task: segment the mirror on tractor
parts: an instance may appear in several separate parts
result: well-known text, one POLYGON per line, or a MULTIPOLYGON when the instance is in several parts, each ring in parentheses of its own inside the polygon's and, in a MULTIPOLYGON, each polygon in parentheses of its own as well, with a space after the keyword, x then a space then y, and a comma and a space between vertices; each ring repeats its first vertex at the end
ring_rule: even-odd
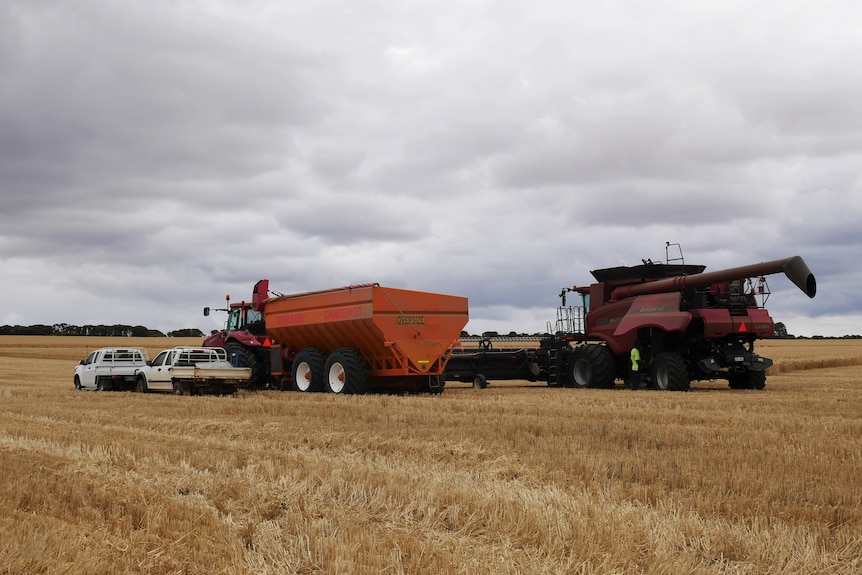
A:
POLYGON ((204 307, 203 310, 203 315, 205 316, 209 316, 210 314, 210 308, 208 307, 204 307))

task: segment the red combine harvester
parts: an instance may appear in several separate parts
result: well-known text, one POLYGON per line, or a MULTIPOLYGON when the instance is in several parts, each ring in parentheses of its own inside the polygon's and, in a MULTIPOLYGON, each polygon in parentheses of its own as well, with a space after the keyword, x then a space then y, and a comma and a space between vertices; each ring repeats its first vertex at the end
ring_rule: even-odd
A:
POLYGON ((224 347, 236 363, 252 367, 252 385, 258 387, 268 386, 305 392, 362 393, 371 390, 397 389, 401 390, 442 392, 445 384, 444 371, 451 352, 468 320, 468 301, 462 297, 383 287, 377 284, 367 284, 307 293, 269 297, 268 280, 261 280, 255 285, 251 303, 229 304, 226 330, 214 334, 204 341, 204 345, 224 347))
POLYGON ((816 280, 800 256, 790 258, 705 273, 705 266, 644 261, 643 265, 602 269, 591 272, 597 282, 590 285, 563 289, 554 333, 542 339, 539 348, 527 351, 491 347, 475 350, 460 349, 453 356, 446 371, 451 380, 474 381, 474 387, 483 387, 487 379, 483 369, 495 373, 499 379, 546 380, 550 386, 610 388, 630 374, 629 352, 638 340, 644 349, 643 356, 649 366, 649 381, 657 389, 688 391, 692 381, 726 379, 733 389, 764 389, 767 370, 774 362, 755 353, 755 340, 774 336, 774 323, 764 305, 769 293, 766 275, 783 273, 810 298, 816 295, 816 280), (569 292, 581 295, 581 306, 566 307, 566 296, 569 292), (515 365, 509 371, 498 369, 502 364, 515 365))

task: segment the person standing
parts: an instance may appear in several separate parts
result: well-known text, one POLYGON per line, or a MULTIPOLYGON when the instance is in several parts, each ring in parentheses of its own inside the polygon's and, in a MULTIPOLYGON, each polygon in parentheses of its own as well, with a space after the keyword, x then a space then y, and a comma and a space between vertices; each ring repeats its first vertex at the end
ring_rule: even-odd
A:
POLYGON ((642 346, 641 342, 638 340, 633 347, 630 353, 631 363, 631 388, 635 391, 639 389, 641 381, 641 367, 643 363, 642 356, 641 357, 642 346))

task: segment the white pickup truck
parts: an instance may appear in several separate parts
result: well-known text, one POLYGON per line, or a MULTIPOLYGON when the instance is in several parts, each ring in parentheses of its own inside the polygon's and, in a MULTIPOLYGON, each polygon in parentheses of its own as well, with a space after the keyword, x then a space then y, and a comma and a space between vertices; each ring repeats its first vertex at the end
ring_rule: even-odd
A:
POLYGON ((74 385, 76 389, 82 390, 86 389, 107 390, 132 390, 135 386, 137 371, 147 364, 149 358, 146 350, 138 348, 102 348, 92 352, 76 366, 74 373, 74 385))
POLYGON ((227 352, 222 348, 175 347, 161 352, 151 361, 137 369, 135 376, 135 390, 144 393, 152 391, 167 391, 179 395, 200 395, 207 394, 230 395, 236 393, 238 385, 247 384, 251 374, 251 369, 247 367, 234 367, 227 359, 227 352))

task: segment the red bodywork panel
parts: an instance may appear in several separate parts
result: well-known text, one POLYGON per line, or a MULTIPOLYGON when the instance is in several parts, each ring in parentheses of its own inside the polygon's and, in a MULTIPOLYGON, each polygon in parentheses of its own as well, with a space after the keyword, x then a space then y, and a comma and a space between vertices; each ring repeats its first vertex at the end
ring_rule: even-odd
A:
POLYGON ((615 354, 626 353, 635 343, 638 329, 653 327, 669 333, 684 332, 694 319, 702 319, 704 327, 703 336, 708 339, 720 338, 737 333, 749 333, 761 338, 771 338, 774 332, 774 322, 765 309, 748 308, 745 315, 732 315, 727 308, 694 309, 690 311, 680 310, 681 296, 679 292, 640 295, 620 302, 611 302, 589 312, 587 335, 591 338, 604 340, 615 354))
POLYGON ((635 297, 626 315, 619 323, 614 333, 614 337, 620 337, 641 327, 656 327, 668 332, 677 332, 684 331, 692 320, 692 314, 686 311, 680 311, 681 294, 677 292, 672 293, 652 294, 635 297))
POLYGON ((705 309, 693 310, 691 315, 695 318, 702 318, 704 325, 704 338, 719 338, 735 333, 751 333, 760 338, 771 338, 774 334, 774 322, 765 309, 748 308, 747 315, 731 315, 727 309, 705 309))

